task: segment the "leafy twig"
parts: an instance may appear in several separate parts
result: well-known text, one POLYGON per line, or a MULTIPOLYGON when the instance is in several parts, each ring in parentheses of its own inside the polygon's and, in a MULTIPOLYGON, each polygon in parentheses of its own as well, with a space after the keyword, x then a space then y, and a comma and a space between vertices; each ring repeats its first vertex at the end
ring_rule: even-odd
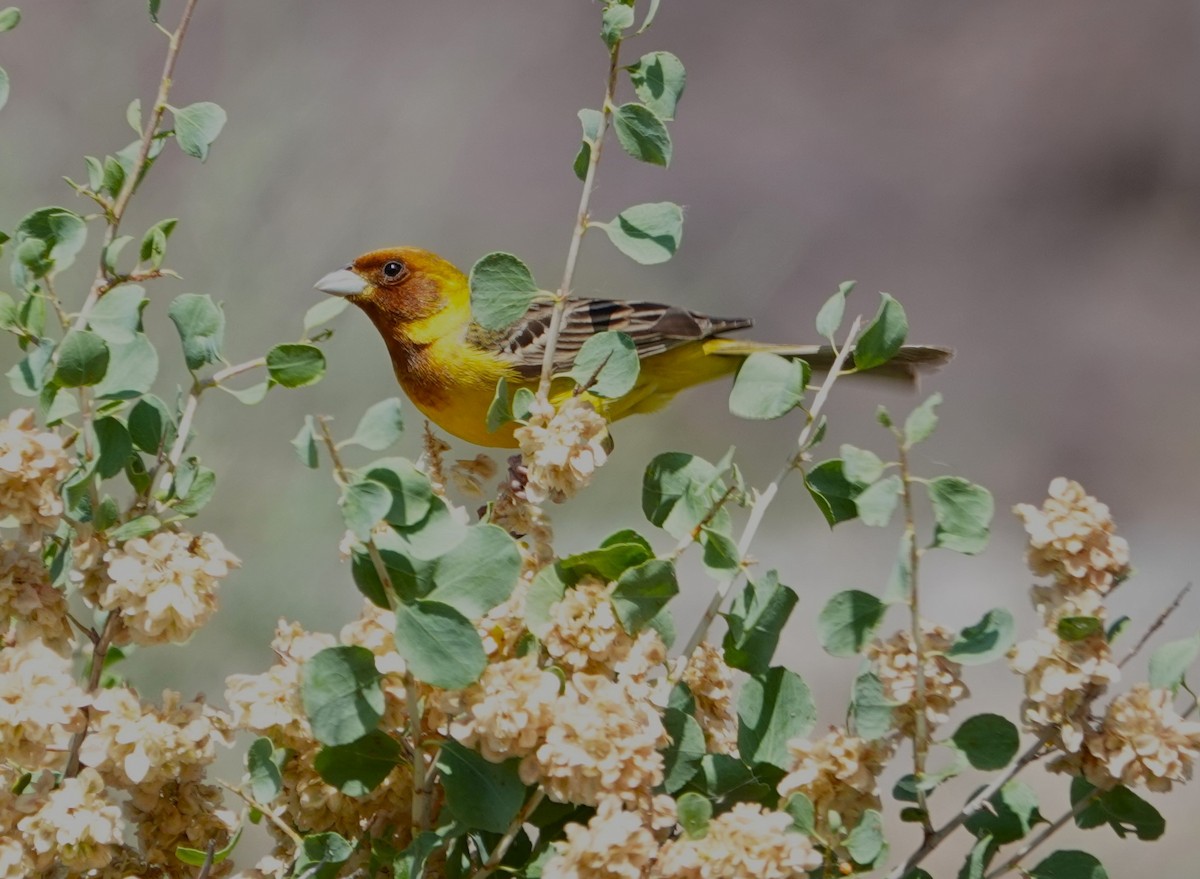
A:
POLYGON ((557 292, 546 339, 538 390, 538 397, 548 399, 555 351, 572 285, 582 239, 588 226, 590 201, 593 190, 603 142, 609 125, 619 70, 619 55, 620 41, 616 40, 610 51, 610 62, 605 95, 601 110, 601 121, 594 141, 589 143, 589 159, 584 179, 574 228, 569 246, 563 277, 557 292))
POLYGON ((498 868, 522 827, 545 797, 544 789, 538 788, 529 798, 512 822, 504 835, 495 846, 485 864, 477 871, 469 879, 486 879, 498 868))
POLYGON ((300 834, 283 822, 267 805, 260 803, 240 788, 218 779, 217 783, 228 791, 236 796, 252 808, 265 816, 286 836, 292 841, 297 850, 302 849, 304 841, 300 834))
POLYGON ((995 879, 1006 874, 1020 863, 1027 856, 1067 823, 1083 812, 1102 791, 1100 788, 1095 788, 1077 802, 1068 810, 1023 846, 1011 857, 999 867, 985 875, 985 879, 995 879))
MULTIPOLYGON (((120 621, 120 611, 114 610, 109 613, 102 631, 93 643, 90 672, 86 692, 94 693, 99 687, 108 651, 119 627, 120 621)), ((84 727, 73 735, 69 745, 68 756, 64 773, 65 777, 73 777, 78 774, 80 767, 79 755, 82 744, 87 735, 90 721, 90 710, 86 705, 83 709, 85 720, 84 727)))

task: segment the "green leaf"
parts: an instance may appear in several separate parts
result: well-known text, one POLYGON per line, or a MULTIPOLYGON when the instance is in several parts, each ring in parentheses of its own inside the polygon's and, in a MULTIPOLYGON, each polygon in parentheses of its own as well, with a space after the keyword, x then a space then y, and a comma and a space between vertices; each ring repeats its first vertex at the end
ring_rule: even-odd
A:
POLYGON ((63 340, 58 350, 58 362, 54 377, 55 381, 62 387, 79 387, 96 385, 104 378, 110 359, 110 354, 107 344, 98 336, 90 331, 71 331, 63 340))
POLYGON ((378 787, 401 761, 401 748, 398 742, 384 731, 376 729, 347 744, 323 747, 314 758, 314 767, 323 780, 347 795, 357 797, 365 796, 378 787))
MULTIPOLYGON (((649 521, 680 540, 691 533, 693 529, 708 516, 714 504, 724 495, 726 488, 721 476, 724 468, 719 469, 700 457, 680 452, 668 452, 656 456, 647 467, 643 479, 642 508, 649 521)), ((722 509, 707 522, 713 530, 727 534, 731 522, 727 510, 722 509)))
POLYGON ((519 759, 514 758, 501 763, 492 763, 477 753, 452 740, 446 740, 442 745, 437 764, 446 799, 446 805, 455 819, 469 828, 495 833, 502 833, 507 830, 519 811, 525 799, 526 789, 519 777, 519 759))
POLYGON ((612 595, 612 601, 618 617, 626 633, 635 634, 665 607, 671 598, 678 594, 679 588, 674 563, 666 559, 651 559, 621 573, 612 595))
POLYGON ((282 766, 286 756, 286 749, 276 748, 269 738, 259 737, 251 745, 247 753, 246 762, 251 794, 256 802, 263 805, 268 805, 283 791, 282 766))
POLYGON ((831 527, 841 522, 851 520, 857 517, 858 513, 855 500, 863 488, 845 477, 843 462, 839 459, 830 459, 815 466, 804 474, 806 488, 831 527))
POLYGON ((891 729, 894 712, 894 704, 886 696, 882 682, 874 673, 862 672, 854 681, 851 705, 855 735, 865 739, 880 739, 891 729))
MULTIPOLYGON (((306 835, 293 867, 292 876, 296 879, 334 879, 340 871, 339 866, 349 860, 356 847, 335 832, 324 832, 306 835)), ((157 7, 157 0, 150 1, 157 7)))
POLYGON ((130 342, 122 344, 109 343, 110 361, 104 378, 95 388, 94 393, 98 398, 124 400, 138 397, 149 392, 157 376, 159 363, 157 351, 144 333, 138 332, 130 342))
POLYGON ((985 548, 989 537, 989 526, 995 509, 992 494, 985 488, 958 477, 944 476, 933 480, 927 485, 937 526, 935 531, 934 546, 942 547, 966 554, 977 554, 985 548))
POLYGON ((663 784, 666 791, 673 794, 689 782, 699 769, 700 762, 706 752, 706 745, 703 730, 694 718, 680 708, 668 708, 663 715, 664 726, 670 739, 670 743, 664 751, 664 779, 663 784))
POLYGON ((731 413, 738 417, 756 420, 779 418, 802 403, 806 382, 805 368, 801 361, 766 352, 756 352, 749 355, 738 370, 729 398, 729 406, 731 413))
POLYGON ((1014 724, 1001 715, 984 713, 970 717, 961 724, 952 737, 953 745, 963 753, 974 768, 986 771, 994 771, 1005 767, 1013 759, 1019 747, 1019 733, 1014 724))
POLYGON ((970 851, 965 862, 958 875, 958 879, 985 879, 985 871, 994 857, 998 849, 997 843, 990 834, 984 834, 976 843, 970 851))
POLYGON ((1173 693, 1180 686, 1188 669, 1200 654, 1200 634, 1189 638, 1167 642, 1156 649, 1149 659, 1149 682, 1151 687, 1170 689, 1173 693))
POLYGON ((775 571, 768 571, 760 580, 746 583, 742 591, 735 596, 725 617, 728 627, 723 644, 725 662, 731 666, 753 674, 768 671, 783 629, 798 600, 797 592, 779 582, 775 571))
POLYGON ((267 369, 272 380, 285 388, 296 388, 308 386, 319 382, 325 373, 326 365, 325 357, 319 348, 309 344, 299 343, 277 345, 266 354, 267 369))
POLYGON ((396 621, 395 640, 398 651, 415 677, 421 682, 444 689, 460 689, 476 681, 486 666, 487 660, 480 638, 471 621, 449 605, 431 601, 418 601, 398 605, 395 610, 396 621))
POLYGON ((291 442, 298 458, 307 468, 316 469, 319 465, 318 448, 314 421, 311 415, 306 415, 304 423, 297 434, 291 442))
POLYGON ((150 20, 154 23, 158 23, 158 15, 161 4, 161 0, 148 0, 148 9, 150 20))
POLYGON ((437 559, 432 568, 432 589, 423 598, 448 605, 470 619, 481 617, 491 609, 509 598, 519 578, 522 563, 520 551, 514 539, 502 528, 488 523, 469 527, 466 536, 458 545, 437 559))
POLYGON ((587 169, 590 162, 592 146, 600 135, 600 131, 603 120, 603 115, 600 111, 585 108, 578 111, 578 116, 582 126, 582 140, 580 148, 573 163, 573 170, 578 179, 582 180, 586 178, 587 169))
POLYGON ((663 120, 674 120, 677 104, 686 86, 686 73, 683 63, 672 52, 656 51, 644 55, 633 65, 627 68, 633 85, 640 100, 663 120))
POLYGON ((843 463, 843 473, 848 480, 865 486, 874 483, 883 475, 885 467, 884 462, 873 452, 848 444, 841 444, 840 453, 843 463))
POLYGON ((1108 875, 1098 859, 1086 852, 1075 850, 1062 850, 1055 852, 1028 871, 1029 879, 1108 879, 1108 875))
POLYGON ((47 382, 55 348, 51 339, 40 339, 36 345, 30 346, 25 356, 6 373, 14 392, 22 396, 39 396, 47 382))
POLYGON ((9 75, 5 69, 0 66, 0 110, 6 105, 9 97, 11 88, 9 75))
POLYGON ((512 414, 515 419, 522 422, 526 422, 531 415, 536 398, 532 390, 527 387, 519 387, 513 395, 512 404, 512 414))
POLYGON ((846 299, 856 284, 855 280, 840 283, 837 291, 823 304, 816 317, 816 329, 819 335, 832 341, 843 320, 846 299))
POLYGON ((185 153, 202 161, 206 160, 210 146, 216 140, 227 120, 226 112, 217 104, 210 102, 198 102, 183 108, 173 110, 175 125, 175 135, 180 147, 185 153))
POLYGON ((121 543, 138 537, 142 537, 157 531, 162 527, 161 521, 153 515, 143 515, 128 522, 108 532, 107 536, 110 541, 121 543))
POLYGON ((872 527, 887 527, 903 491, 903 481, 899 475, 893 474, 868 486, 855 500, 856 509, 863 524, 872 527))
POLYGON ((350 304, 349 299, 345 297, 331 296, 323 299, 306 311, 303 321, 303 331, 306 337, 310 335, 315 328, 324 324, 340 315, 350 304))
POLYGON ((793 818, 793 826, 796 831, 807 836, 813 836, 816 830, 815 809, 810 799, 802 793, 794 793, 782 805, 782 809, 793 818))
POLYGON ((787 745, 791 739, 806 736, 816 724, 816 708, 809 689, 800 676, 785 668, 776 666, 763 673, 752 676, 743 686, 738 702, 738 747, 741 758, 751 764, 766 763, 786 771, 793 764, 787 745))
POLYGON ((121 191, 124 186, 126 177, 125 169, 118 159, 108 155, 103 161, 100 191, 115 198, 121 191))
POLYGON ((819 614, 817 622, 820 642, 826 651, 835 656, 852 656, 860 653, 873 636, 884 616, 887 606, 871 594, 858 590, 847 590, 836 594, 828 601, 819 614))
POLYGON ((122 285, 112 289, 98 300, 87 321, 93 332, 107 343, 115 345, 124 345, 132 342, 141 328, 141 313, 148 300, 142 287, 135 285, 122 285))
POLYGON ((630 7, 618 2, 607 4, 602 14, 602 38, 607 46, 611 49, 622 39, 622 32, 634 24, 634 10, 630 7))
POLYGON ((905 340, 908 329, 907 319, 901 304, 888 294, 881 292, 882 302, 880 308, 875 317, 857 340, 854 350, 854 366, 860 370, 868 370, 883 364, 889 360, 899 351, 905 340))
POLYGON ((142 135, 142 108, 140 98, 135 98, 127 105, 125 117, 127 122, 136 134, 142 135))
POLYGON ((968 818, 965 825, 969 832, 979 838, 988 837, 998 845, 1008 844, 1025 837, 1036 824, 1045 822, 1038 809, 1037 793, 1021 781, 1009 781, 987 801, 987 807, 980 809, 968 818))
POLYGON ((147 264, 153 269, 157 270, 161 266, 165 253, 167 240, 178 223, 176 217, 159 221, 147 231, 140 242, 139 253, 140 261, 147 264))
POLYGON ((12 296, 7 293, 0 292, 0 329, 10 329, 19 326, 18 313, 18 309, 15 301, 12 296))
POLYGON ((632 339, 622 332, 605 331, 593 335, 584 342, 577 355, 569 375, 579 387, 594 395, 607 398, 621 397, 633 389, 637 381, 640 363, 636 347, 632 339))
POLYGON ((1002 608, 997 608, 987 612, 977 623, 963 629, 952 646, 946 652, 947 658, 963 665, 977 665, 986 663, 1006 655, 1014 640, 1014 621, 1010 612, 1002 608))
POLYGON ((654 553, 646 542, 633 532, 625 532, 631 536, 626 543, 625 534, 619 533, 607 539, 600 548, 569 556, 558 562, 557 567, 570 586, 589 574, 607 582, 617 580, 625 571, 654 557, 654 553))
POLYGON ((513 420, 513 415, 510 403, 507 379, 503 376, 498 380, 493 400, 489 406, 486 419, 487 432, 492 433, 513 420))
POLYGON ((608 223, 592 223, 591 225, 603 229, 611 241, 620 251, 640 264, 649 265, 666 262, 676 253, 682 237, 683 223, 683 211, 677 204, 667 202, 636 205, 623 211, 608 223))
POLYGON ((1122 839, 1132 832, 1142 841, 1152 841, 1161 837, 1165 831, 1165 820, 1155 807, 1125 786, 1117 786, 1094 795, 1095 788, 1085 780, 1077 777, 1072 779, 1070 797, 1073 807, 1089 796, 1094 798, 1074 819, 1078 827, 1086 829, 1107 825, 1122 839))
POLYGON ((105 416, 95 420, 92 428, 99 453, 96 468, 99 475, 106 479, 116 475, 124 470, 125 464, 134 448, 127 428, 114 416, 105 416))
POLYGON ((1084 640, 1090 637, 1103 634, 1104 628, 1103 621, 1096 617, 1086 616, 1061 617, 1056 627, 1056 631, 1059 637, 1065 641, 1077 641, 1084 640))
POLYGON ((208 468, 196 465, 192 476, 185 487, 181 487, 181 481, 177 473, 175 490, 178 501, 171 507, 176 514, 186 517, 192 517, 198 514, 209 502, 215 493, 216 476, 214 471, 208 468))
POLYGON ((21 19, 21 15, 20 10, 16 7, 8 7, 0 11, 0 32, 4 32, 12 30, 18 25, 21 19))
POLYGON ((492 252, 479 259, 472 268, 469 279, 471 310, 475 320, 486 329, 503 329, 523 317, 539 290, 529 269, 520 259, 510 253, 492 252))
POLYGON ((676 804, 677 819, 681 827, 690 839, 703 839, 706 835, 713 812, 712 803, 705 797, 695 792, 688 792, 678 798, 676 804))
POLYGON ((562 577, 558 563, 541 568, 531 583, 525 601, 525 610, 526 624, 530 632, 540 638, 544 637, 551 624, 550 613, 552 607, 564 597, 567 586, 562 577))
POLYGON ((672 153, 672 141, 664 123, 650 108, 638 103, 627 103, 617 108, 613 117, 614 130, 623 149, 631 156, 640 161, 665 167, 669 165, 672 153))
POLYGON ((314 736, 324 745, 342 745, 351 743, 377 728, 385 707, 380 674, 376 667, 374 655, 362 646, 337 646, 323 649, 303 665, 300 689, 301 700, 314 736))
MULTIPOLYGON (((450 550, 466 537, 467 527, 454 518, 445 502, 430 493, 428 513, 418 521, 410 525, 396 524, 399 519, 394 486, 388 485, 393 491, 393 506, 387 516, 393 528, 389 531, 376 535, 376 541, 381 550, 388 550, 403 554, 419 560, 432 561, 450 550)), ((416 510, 420 495, 430 490, 417 484, 408 485, 407 480, 403 490, 412 494, 404 500, 406 504, 411 500, 416 510)), ((392 463, 391 469, 395 470, 400 459, 383 459, 392 463)), ((367 473, 378 481, 385 481, 381 474, 367 473)), ((411 467, 411 462, 405 462, 411 467)))
POLYGON ((403 428, 401 401, 397 398, 389 398, 375 404, 368 408, 360 420, 352 437, 345 442, 357 445, 372 451, 381 451, 389 447, 399 439, 403 428))
POLYGON ((338 502, 347 528, 360 540, 367 542, 375 525, 382 520, 392 507, 392 493, 387 485, 372 479, 364 479, 345 486, 338 502))
MULTIPOLYGON (((43 263, 35 268, 27 263, 26 267, 32 269, 38 277, 68 268, 86 243, 87 227, 82 217, 72 211, 59 207, 47 207, 36 210, 22 219, 16 228, 13 239, 18 247, 18 256, 21 256, 21 244, 30 243, 30 254, 36 252, 40 255, 35 261, 43 263)), ((24 287, 24 279, 14 277, 14 282, 24 287)))
POLYGON ((168 309, 168 316, 175 325, 181 339, 185 360, 189 370, 194 371, 206 365, 220 360, 224 337, 225 319, 222 309, 206 294, 182 294, 172 301, 168 309))
POLYGON ((367 467, 364 474, 367 479, 383 484, 391 493, 390 503, 382 517, 392 525, 403 528, 419 526, 429 514, 434 502, 432 487, 427 476, 416 469, 412 462, 405 458, 394 457, 377 460, 367 467))
MULTIPOLYGON (((174 855, 183 863, 192 866, 203 866, 210 862, 208 852, 177 845, 174 855)), ((211 865, 217 865, 226 860, 236 847, 241 838, 243 827, 239 826, 227 845, 220 849, 214 850, 211 856, 211 865)))
POLYGON ((869 808, 862 816, 859 822, 846 838, 845 844, 847 851, 855 863, 866 865, 873 864, 885 850, 881 814, 877 811, 869 808))
POLYGON ((139 400, 131 410, 128 419, 128 429, 134 446, 145 453, 156 456, 173 443, 176 436, 176 428, 170 411, 162 400, 152 395, 147 395, 139 400))
POLYGON ((645 18, 637 33, 640 34, 646 31, 651 25, 656 16, 659 9, 661 0, 650 0, 645 18))
POLYGON ((938 421, 936 409, 943 401, 941 393, 934 393, 910 413, 906 419, 904 429, 904 441, 907 447, 911 447, 929 438, 936 428, 938 421))

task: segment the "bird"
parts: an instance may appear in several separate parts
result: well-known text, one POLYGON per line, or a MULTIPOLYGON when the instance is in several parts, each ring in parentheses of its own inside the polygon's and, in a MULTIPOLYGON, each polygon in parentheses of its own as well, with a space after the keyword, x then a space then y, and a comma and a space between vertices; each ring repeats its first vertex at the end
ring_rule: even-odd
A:
MULTIPOLYGON (((486 416, 502 377, 511 389, 538 386, 554 303, 534 300, 525 315, 504 330, 486 330, 472 319, 468 277, 448 260, 418 247, 404 246, 373 250, 325 276, 313 286, 323 293, 344 297, 368 315, 385 342, 397 380, 416 408, 444 431, 476 445, 497 448, 516 448, 513 422, 489 431, 486 416)), ((813 369, 829 369, 836 352, 828 345, 770 344, 726 336, 752 326, 752 318, 718 318, 673 305, 602 298, 573 297, 567 300, 554 355, 554 375, 568 371, 583 344, 596 333, 614 329, 630 336, 641 363, 637 382, 630 392, 613 400, 589 396, 590 401, 608 421, 661 409, 681 390, 734 373, 751 353, 768 352, 807 361, 813 369)), ((910 344, 901 348, 893 359, 868 373, 913 382, 919 368, 940 366, 953 355, 948 348, 910 344)), ((553 381, 549 398, 555 405, 576 391, 575 383, 564 376, 553 381)))

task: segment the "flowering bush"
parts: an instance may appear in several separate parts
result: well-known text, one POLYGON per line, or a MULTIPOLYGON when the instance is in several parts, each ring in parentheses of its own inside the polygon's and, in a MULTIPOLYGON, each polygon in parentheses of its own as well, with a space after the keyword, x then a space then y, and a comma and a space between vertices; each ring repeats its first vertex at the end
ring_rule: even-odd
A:
MULTIPOLYGON (((149 117, 130 107, 139 139, 102 161, 88 158, 88 182, 70 184, 100 209, 94 218, 51 206, 31 212, 0 243, 10 246, 16 296, 0 293, 0 324, 20 349, 7 380, 28 402, 0 420, 0 877, 486 877, 497 874, 576 879, 756 879, 863 874, 922 879, 924 859, 961 828, 974 839, 962 876, 1103 877, 1096 857, 1080 850, 1032 856, 1065 823, 1157 839, 1164 821, 1139 791, 1161 792, 1190 779, 1200 746, 1196 699, 1182 682, 1200 639, 1164 644, 1151 659, 1151 680, 1110 695, 1135 647, 1118 661, 1105 601, 1131 574, 1128 549, 1105 506, 1068 479, 1054 479, 1043 507, 1020 504, 1040 628, 1017 642, 1012 614, 999 607, 957 632, 921 612, 921 569, 935 550, 977 554, 987 543, 994 505, 986 489, 958 476, 918 477, 909 454, 935 430, 940 396, 929 397, 900 423, 878 412, 895 454, 843 445, 835 458, 812 460, 826 430, 821 408, 839 378, 886 363, 902 347, 908 324, 899 302, 885 296, 873 320, 842 326, 850 285, 843 285, 816 317, 837 358, 811 401, 807 366, 770 353, 750 356, 732 387, 731 410, 753 420, 803 410, 803 428, 778 477, 761 491, 746 485, 731 456, 715 464, 681 451, 659 454, 644 471, 643 512, 674 546, 665 552, 631 527, 574 556, 557 554, 548 506, 582 492, 613 450, 594 400, 628 393, 640 365, 618 333, 601 333, 584 345, 568 377, 576 392, 556 408, 544 373, 538 392, 499 385, 488 423, 514 423, 519 450, 493 493, 496 464, 486 455, 447 463, 448 444, 427 429, 422 458, 383 457, 350 467, 350 455, 388 451, 400 436, 400 401, 387 399, 368 410, 352 435, 336 441, 326 418, 308 419, 293 443, 304 465, 331 469, 347 531, 338 544, 364 602, 359 617, 334 635, 280 620, 266 670, 228 675, 223 710, 169 690, 150 700, 112 670, 124 647, 178 645, 215 618, 220 586, 241 564, 217 536, 189 526, 214 493, 216 474, 189 452, 202 395, 219 387, 251 406, 273 389, 314 385, 326 369, 317 331, 346 304, 322 302, 306 314, 300 339, 233 366, 224 359, 224 311, 206 295, 183 294, 168 306, 193 383, 174 405, 154 394, 159 351, 143 327, 144 283, 160 278, 174 219, 152 225, 131 260, 122 257, 124 212, 168 140, 202 160, 225 122, 217 104, 168 105, 172 71, 197 0, 189 0, 170 39, 164 76, 149 117), (809 687, 774 654, 798 597, 774 571, 757 571, 748 554, 759 525, 785 480, 796 471, 831 527, 855 519, 876 528, 902 518, 902 546, 884 595, 852 590, 833 596, 815 620, 827 653, 860 661, 843 725, 822 731, 809 687), (1025 686, 1011 719, 990 712, 963 718, 970 667, 1006 658, 1025 686), (713 583, 707 612, 685 640, 672 619, 681 556, 695 552, 713 583), (96 275, 76 312, 59 296, 53 280, 77 258, 93 225, 104 227, 96 275), (1070 778, 1071 809, 1049 822, 1019 775, 1035 762, 1070 778), (971 771, 994 774, 967 802, 936 815, 929 799, 946 780, 971 771), (264 823, 276 847, 254 866, 236 867, 238 838, 248 822, 264 823), (884 842, 885 811, 922 828, 922 842, 909 853, 884 842), (218 748, 246 747, 243 779, 213 778, 218 748), (878 783, 886 768, 911 758, 911 771, 888 793, 878 783), (933 533, 922 541, 914 498, 929 499, 933 533), (237 388, 232 379, 265 371, 259 383, 237 388), (476 517, 461 501, 491 495, 476 517), (904 624, 883 629, 892 608, 904 624)), ((601 25, 610 63, 603 109, 581 112, 583 203, 562 288, 544 294, 565 307, 580 237, 598 226, 624 254, 650 264, 675 253, 683 212, 668 203, 632 207, 611 224, 589 222, 587 206, 608 129, 630 156, 665 166, 672 150, 667 125, 685 86, 682 62, 658 50, 621 69, 619 49, 649 26, 659 5, 604 2, 601 25), (616 104, 623 70, 638 100, 616 104)), ((482 323, 538 294, 516 257, 492 253, 479 264, 507 269, 472 292, 482 323)), ((20 13, 2 11, 0 31, 16 26, 20 13)))

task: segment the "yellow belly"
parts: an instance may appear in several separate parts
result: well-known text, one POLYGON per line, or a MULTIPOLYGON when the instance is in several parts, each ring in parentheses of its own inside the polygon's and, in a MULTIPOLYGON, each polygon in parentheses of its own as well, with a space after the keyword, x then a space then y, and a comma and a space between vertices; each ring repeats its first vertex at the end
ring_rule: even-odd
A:
MULTIPOLYGON (((643 359, 636 386, 627 394, 617 399, 605 399, 587 395, 594 406, 610 422, 630 415, 651 412, 663 407, 681 390, 733 373, 743 360, 742 356, 721 356, 716 353, 724 340, 711 339, 701 343, 692 343, 643 359)), ((513 436, 516 424, 510 423, 493 432, 487 430, 487 412, 494 396, 494 385, 483 382, 460 383, 446 389, 437 397, 422 394, 402 378, 401 383, 417 408, 444 431, 476 445, 500 448, 515 448, 517 444, 513 436)), ((550 398, 557 405, 575 390, 574 382, 564 377, 553 381, 550 398)), ((509 379, 510 393, 520 387, 536 390, 536 382, 509 379)))

